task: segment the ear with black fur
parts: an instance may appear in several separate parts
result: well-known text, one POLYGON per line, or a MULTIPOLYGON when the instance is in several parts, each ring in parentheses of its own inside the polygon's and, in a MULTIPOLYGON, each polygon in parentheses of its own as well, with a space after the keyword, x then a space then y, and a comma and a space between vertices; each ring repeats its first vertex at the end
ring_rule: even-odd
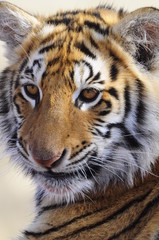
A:
POLYGON ((19 8, 9 3, 5 2, 0 2, 0 40, 1 40, 7 43, 7 50, 9 50, 13 51, 14 48, 22 43, 26 36, 30 33, 32 28, 36 26, 38 24, 38 20, 33 16, 19 8))
POLYGON ((159 56, 159 10, 158 10, 154 8, 141 8, 129 14, 125 17, 117 24, 113 27, 112 32, 113 35, 120 41, 122 46, 132 55, 134 59, 148 70, 151 70, 153 64, 159 56))

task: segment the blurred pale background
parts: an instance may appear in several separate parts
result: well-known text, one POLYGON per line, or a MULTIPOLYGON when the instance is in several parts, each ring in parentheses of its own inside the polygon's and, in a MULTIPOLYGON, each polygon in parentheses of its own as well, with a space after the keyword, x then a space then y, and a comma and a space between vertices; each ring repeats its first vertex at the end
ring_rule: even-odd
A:
MULTIPOLYGON (((12 239, 7 235, 12 233, 12 236, 17 235, 17 232, 19 232, 26 228, 26 227, 32 220, 34 216, 34 200, 33 202, 34 194, 34 189, 25 177, 22 182, 23 176, 17 174, 17 169, 13 168, 8 161, 10 158, 2 154, 2 147, 0 144, 0 191, 1 195, 0 202, 0 239, 8 240, 12 239), (19 218, 19 225, 15 228, 13 234, 13 222, 17 222, 19 218), (19 202, 24 204, 19 209, 19 202), (25 206, 21 214, 20 213, 22 207, 25 206), (11 212, 11 202, 13 207, 11 212), (15 203, 13 205, 13 198, 15 203), (8 215, 6 212, 8 208, 8 215), (28 199, 25 202, 24 199, 28 199), (21 184, 19 187, 19 183, 21 184), (10 227, 12 230, 11 232, 10 227), (13 191, 10 190, 13 189, 13 191)), ((106 3, 113 6, 118 9, 122 7, 126 10, 131 11, 138 8, 146 6, 151 6, 159 8, 159 0, 114 0, 116 1, 110 0, 10 0, 10 2, 23 8, 27 11, 36 14, 49 14, 54 13, 58 10, 67 9, 81 8, 85 8, 94 7, 100 4, 104 4, 106 3)), ((4 50, 4 45, 0 41, 0 71, 6 66, 6 60, 3 56, 4 50)))
MULTIPOLYGON (((134 10, 134 9, 146 6, 152 6, 158 8, 159 8, 159 1, 157 0, 128 0, 114 0, 116 1, 110 0, 10 0, 10 2, 23 8, 27 11, 32 13, 35 14, 49 14, 54 13, 59 10, 65 9, 84 8, 94 7, 100 4, 107 4, 112 5, 116 8, 118 9, 122 7, 123 8, 129 11, 134 10)), ((6 61, 4 57, 3 58, 4 49, 3 45, 0 41, 0 70, 2 70, 6 65, 6 61)))

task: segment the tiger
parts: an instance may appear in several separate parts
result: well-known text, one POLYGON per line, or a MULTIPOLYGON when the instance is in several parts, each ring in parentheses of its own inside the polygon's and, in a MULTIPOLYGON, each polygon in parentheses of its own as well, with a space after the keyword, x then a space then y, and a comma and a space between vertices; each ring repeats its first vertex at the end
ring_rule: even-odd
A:
POLYGON ((34 220, 24 232, 22 239, 34 240, 89 239, 95 240, 102 239, 106 240, 123 239, 134 240, 147 239, 159 240, 159 171, 158 167, 159 145, 159 71, 158 63, 159 55, 159 10, 152 7, 141 8, 129 13, 122 9, 118 10, 105 5, 83 10, 62 11, 50 16, 33 15, 18 7, 8 2, 0 2, 0 40, 6 42, 6 56, 8 60, 8 65, 2 72, 0 78, 0 124, 2 135, 2 141, 6 146, 6 150, 11 157, 11 161, 27 175, 31 175, 37 186, 37 190, 35 195, 37 214, 34 220))

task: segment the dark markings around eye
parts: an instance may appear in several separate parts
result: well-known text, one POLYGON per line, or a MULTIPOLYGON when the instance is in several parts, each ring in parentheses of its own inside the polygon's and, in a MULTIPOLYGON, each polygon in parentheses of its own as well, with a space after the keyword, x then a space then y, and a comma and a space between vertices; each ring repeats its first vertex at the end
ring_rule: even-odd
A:
POLYGON ((93 78, 92 80, 95 81, 95 80, 99 80, 101 75, 101 73, 99 71, 93 78))
POLYGON ((42 68, 41 67, 40 61, 43 59, 37 59, 36 60, 35 59, 33 63, 33 67, 36 65, 38 65, 38 68, 42 68))
POLYGON ((111 111, 112 110, 105 110, 100 112, 99 111, 99 116, 104 116, 108 115, 111 111))
POLYGON ((78 43, 74 46, 86 55, 93 59, 97 58, 96 57, 91 51, 90 48, 89 50, 87 46, 86 48, 86 44, 85 46, 84 42, 80 43, 78 43))
POLYGON ((27 67, 24 73, 27 75, 31 75, 29 76, 34 77, 33 72, 33 68, 31 68, 27 67))
POLYGON ((116 89, 112 87, 112 89, 111 87, 108 91, 107 89, 107 92, 118 100, 119 100, 118 94, 116 89))
POLYGON ((16 108, 18 114, 20 115, 21 113, 19 105, 16 103, 17 97, 18 96, 14 96, 13 101, 14 104, 16 108))
POLYGON ((117 64, 112 64, 110 70, 110 77, 112 81, 115 81, 117 78, 118 73, 118 69, 116 65, 117 64))
POLYGON ((87 63, 89 62, 83 61, 82 61, 89 69, 89 73, 90 71, 89 75, 85 81, 89 80, 93 75, 94 73, 93 74, 93 69, 91 65, 92 64, 87 63))

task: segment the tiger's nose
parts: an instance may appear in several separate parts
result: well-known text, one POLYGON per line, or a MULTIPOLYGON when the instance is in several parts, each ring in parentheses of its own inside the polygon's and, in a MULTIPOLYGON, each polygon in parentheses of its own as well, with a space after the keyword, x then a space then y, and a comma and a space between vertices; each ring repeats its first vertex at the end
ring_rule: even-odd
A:
POLYGON ((62 159, 62 158, 65 154, 65 150, 61 151, 54 152, 54 153, 46 151, 45 150, 41 151, 40 152, 35 149, 31 149, 31 153, 33 158, 35 162, 39 164, 41 167, 50 168, 51 168, 53 164, 61 159, 62 159))

